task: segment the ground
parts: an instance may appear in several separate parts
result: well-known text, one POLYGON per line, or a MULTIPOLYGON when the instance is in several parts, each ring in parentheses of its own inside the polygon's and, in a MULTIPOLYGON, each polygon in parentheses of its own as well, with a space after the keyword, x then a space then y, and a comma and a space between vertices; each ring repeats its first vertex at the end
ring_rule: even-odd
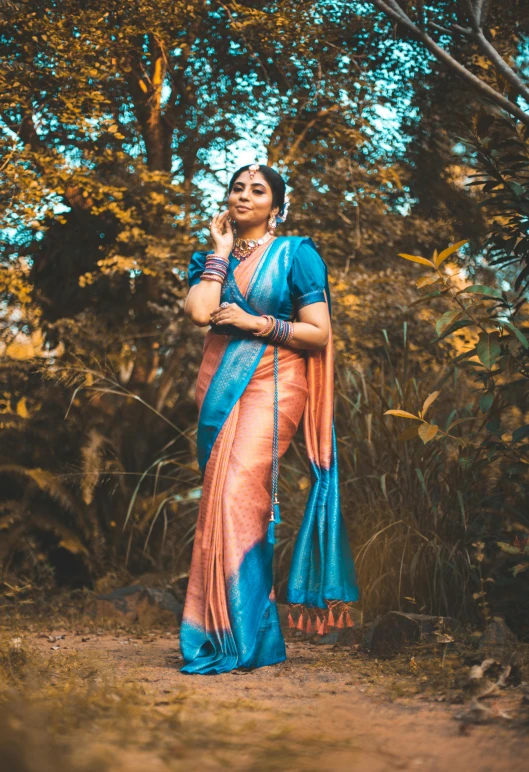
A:
POLYGON ((54 619, 26 620, 17 617, 1 629, 0 745, 3 759, 2 772, 92 772, 168 772, 172 770, 360 770, 368 772, 408 770, 516 772, 527 769, 529 713, 526 681, 521 681, 473 704, 464 686, 470 649, 462 645, 442 654, 442 647, 418 644, 390 659, 378 660, 357 645, 318 644, 301 633, 288 631, 288 661, 276 666, 215 676, 181 675, 177 627, 145 627, 101 621, 54 619))

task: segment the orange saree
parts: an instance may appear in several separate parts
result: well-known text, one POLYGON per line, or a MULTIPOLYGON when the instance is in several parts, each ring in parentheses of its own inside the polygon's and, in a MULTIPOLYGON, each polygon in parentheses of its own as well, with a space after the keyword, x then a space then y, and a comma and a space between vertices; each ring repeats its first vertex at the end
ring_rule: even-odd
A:
MULTIPOLYGON (((202 361, 196 384, 196 399, 199 410, 199 454, 203 448, 204 477, 181 632, 181 648, 185 663, 183 673, 219 673, 238 667, 255 667, 284 661, 286 653, 275 600, 272 572, 273 545, 267 535, 270 518, 272 475, 272 444, 274 420, 274 346, 263 341, 237 341, 233 336, 210 329, 205 337, 202 361), (239 343, 230 365, 227 358, 239 343)), ((295 560, 302 569, 292 572, 289 587, 292 602, 307 610, 302 625, 310 624, 311 609, 327 605, 322 588, 331 581, 333 601, 349 601, 358 599, 351 557, 336 585, 336 577, 322 575, 321 570, 329 549, 347 562, 348 541, 339 510, 337 478, 324 480, 325 472, 330 473, 336 453, 332 415, 332 334, 324 352, 309 352, 283 345, 278 347, 278 458, 286 452, 303 415, 307 448, 312 470, 311 494, 295 550, 295 560), (337 527, 324 535, 326 545, 316 545, 323 510, 330 507, 335 510, 338 505, 337 527)), ((299 303, 329 299, 326 273, 315 273, 310 284, 302 271, 292 272, 293 261, 302 240, 293 241, 283 237, 260 247, 245 261, 231 260, 231 288, 241 304, 250 300, 264 308, 268 297, 276 291, 279 313, 293 317, 292 290, 299 303), (279 282, 274 283, 274 267, 281 258, 289 268, 290 286, 284 281, 283 291, 277 294, 279 282)), ((321 613, 321 625, 327 623, 321 613)))

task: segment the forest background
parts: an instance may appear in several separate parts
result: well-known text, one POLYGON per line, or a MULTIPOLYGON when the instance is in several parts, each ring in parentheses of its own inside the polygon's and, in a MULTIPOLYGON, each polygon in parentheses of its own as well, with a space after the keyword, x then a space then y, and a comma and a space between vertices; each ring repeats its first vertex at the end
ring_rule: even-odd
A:
MULTIPOLYGON (((57 589, 101 591, 149 576, 162 577, 178 596, 184 593, 201 485, 196 456, 194 386, 205 333, 183 317, 187 266, 192 251, 207 244, 209 218, 223 204, 227 181, 236 167, 255 160, 275 167, 287 178, 292 208, 281 233, 311 235, 330 269, 336 355, 336 425, 341 473, 341 498, 358 570, 362 613, 371 618, 390 609, 450 615, 476 625, 499 613, 523 638, 528 636, 529 351, 526 288, 529 275, 529 6, 520 0, 440 2, 297 0, 266 2, 166 1, 4 2, 0 3, 0 126, 1 214, 0 577, 3 604, 48 597, 57 589)), ((277 592, 283 599, 290 554, 305 502, 310 477, 301 428, 281 465, 280 496, 284 521, 276 548, 277 592)))

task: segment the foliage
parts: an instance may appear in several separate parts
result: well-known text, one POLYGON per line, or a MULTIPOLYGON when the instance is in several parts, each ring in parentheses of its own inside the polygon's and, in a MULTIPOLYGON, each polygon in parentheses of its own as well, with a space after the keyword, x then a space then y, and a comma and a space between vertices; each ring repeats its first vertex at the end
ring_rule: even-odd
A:
POLYGON ((399 239, 401 216, 395 208, 407 198, 399 179, 403 169, 376 143, 376 36, 355 7, 327 5, 323 27, 319 3, 284 3, 273 9, 242 4, 161 2, 154 9, 146 2, 42 5, 30 0, 24 3, 24 26, 19 27, 17 3, 4 3, 0 18, 4 67, 0 75, 0 161, 2 214, 0 275, 3 309, 0 345, 6 384, 2 405, 3 553, 4 572, 17 570, 43 588, 75 575, 75 582, 91 581, 127 557, 131 566, 162 565, 184 552, 193 530, 180 503, 197 484, 192 436, 195 417, 192 390, 199 362, 202 336, 182 315, 187 262, 203 233, 204 222, 237 160, 236 142, 245 138, 285 172, 293 189, 289 232, 311 232, 331 265, 344 266, 361 257, 381 263, 391 247, 388 229, 399 239), (349 53, 364 49, 375 69, 361 72, 349 53), (130 501, 129 533, 122 537, 130 501))
POLYGON ((431 270, 416 282, 422 296, 413 303, 442 303, 442 314, 437 318, 435 345, 463 328, 470 333, 464 352, 449 358, 447 363, 452 373, 462 372, 464 379, 473 385, 474 396, 471 416, 461 418, 456 407, 445 429, 425 414, 441 392, 432 392, 418 412, 391 408, 385 413, 415 422, 406 432, 406 440, 419 436, 424 444, 448 442, 457 445, 460 466, 476 469, 495 501, 496 522, 493 528, 483 532, 484 544, 492 555, 498 546, 504 555, 489 579, 500 585, 508 585, 529 568, 529 553, 527 546, 529 523, 526 512, 526 494, 529 477, 529 418, 527 402, 529 395, 529 372, 528 307, 524 289, 526 285, 525 200, 522 185, 512 178, 519 176, 524 179, 527 166, 527 141, 512 121, 491 116, 487 121, 482 114, 476 121, 476 139, 480 141, 485 161, 478 179, 488 196, 483 203, 491 207, 494 217, 486 245, 493 264, 519 266, 518 276, 513 278, 512 285, 503 280, 504 288, 483 283, 468 283, 445 273, 442 263, 466 242, 459 242, 428 258, 418 255, 400 254, 404 258, 431 270), (506 538, 514 531, 518 531, 514 543, 506 538), (510 580, 504 574, 508 569, 510 580))
MULTIPOLYGON (((484 413, 472 414, 467 382, 460 378, 455 433, 441 419, 434 439, 429 418, 448 405, 440 364, 458 333, 443 334, 466 314, 444 319, 440 348, 429 348, 423 323, 447 297, 442 292, 406 320, 408 266, 387 268, 394 251, 427 251, 435 238, 456 240, 456 233, 479 244, 488 225, 495 227, 488 249, 521 258, 525 253, 523 214, 506 220, 503 196, 517 206, 525 195, 523 158, 526 135, 503 118, 477 122, 464 153, 453 151, 475 106, 472 91, 444 74, 415 40, 389 41, 379 20, 361 3, 285 0, 277 4, 157 2, 43 4, 26 0, 22 26, 16 2, 1 5, 0 28, 4 65, 0 74, 0 161, 2 218, 0 267, 2 376, 0 477, 3 490, 0 515, 2 579, 21 578, 47 592, 56 584, 94 585, 109 571, 163 570, 185 579, 200 489, 194 444, 196 413, 193 390, 204 337, 181 314, 189 253, 203 244, 209 212, 221 205, 230 171, 249 160, 267 160, 286 174, 291 192, 291 215, 283 232, 311 234, 328 263, 336 308, 337 424, 343 468, 343 503, 357 549, 366 611, 408 606, 475 619, 489 565, 481 546, 483 533, 507 540, 490 522, 507 488, 511 508, 517 507, 512 472, 483 488, 484 450, 459 427, 471 427, 482 443, 484 413), (421 410, 424 439, 410 451, 382 413, 405 404, 411 412, 421 410), (464 186, 466 176, 484 168, 491 179, 493 168, 509 183, 484 192, 464 186), (450 432, 461 445, 455 458, 438 440, 450 432), (423 400, 434 391, 442 392, 426 411, 423 400)), ((502 325, 490 322, 480 351, 492 364, 486 391, 492 413, 510 398, 491 358, 526 355, 508 316, 502 325)), ((307 489, 302 441, 296 441, 282 471, 291 511, 278 553, 280 587, 307 489)), ((498 24, 497 44, 504 58, 517 41, 507 25, 498 24)), ((465 52, 466 65, 492 84, 495 74, 472 57, 472 47, 465 52)), ((473 246, 470 268, 479 272, 480 251, 473 246)), ((487 313, 505 297, 482 300, 487 313)), ((472 297, 454 290, 456 298, 471 308, 472 297)), ((509 469, 506 450, 499 466, 509 469)))

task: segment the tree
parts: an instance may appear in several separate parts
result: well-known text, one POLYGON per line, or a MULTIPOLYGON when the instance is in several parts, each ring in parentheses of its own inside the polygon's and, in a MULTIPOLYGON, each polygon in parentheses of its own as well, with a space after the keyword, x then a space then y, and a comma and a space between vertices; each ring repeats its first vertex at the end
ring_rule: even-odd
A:
MULTIPOLYGON (((509 30, 508 38, 519 48, 523 38, 518 29, 527 30, 528 16, 526 8, 515 2, 494 4, 494 0, 466 0, 455 7, 453 3, 440 3, 434 8, 427 7, 422 0, 416 4, 415 21, 405 9, 408 3, 400 3, 395 0, 371 0, 373 5, 395 23, 396 29, 419 41, 436 58, 456 73, 478 93, 529 127, 529 114, 517 103, 520 96, 529 103, 529 89, 510 55, 511 64, 490 40, 499 26, 504 31, 509 30), (474 68, 456 58, 455 42, 459 50, 461 42, 470 44, 472 52, 478 55, 480 74, 474 73, 474 68), (502 82, 491 85, 487 70, 492 65, 502 82), (451 38, 451 43, 446 44, 446 37, 451 38)), ((499 38, 505 44, 507 36, 503 35, 499 38)))

